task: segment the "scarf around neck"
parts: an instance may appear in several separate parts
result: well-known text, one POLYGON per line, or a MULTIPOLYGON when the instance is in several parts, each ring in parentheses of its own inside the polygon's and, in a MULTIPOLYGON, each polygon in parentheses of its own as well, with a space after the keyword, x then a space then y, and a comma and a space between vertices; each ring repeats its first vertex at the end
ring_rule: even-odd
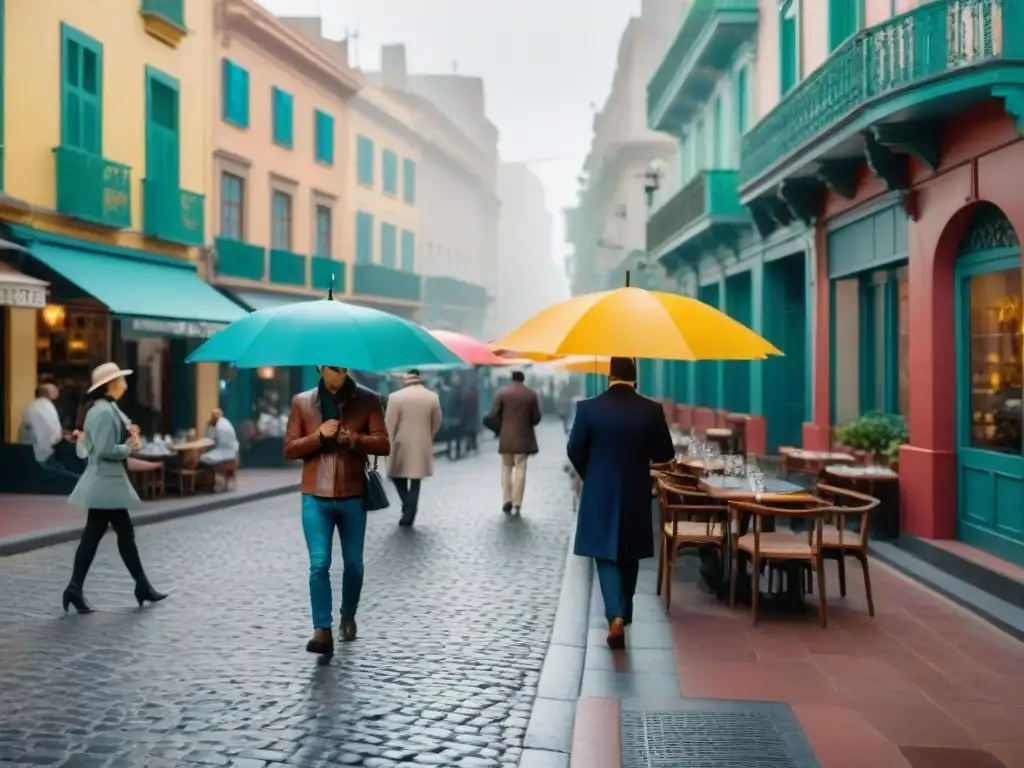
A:
POLYGON ((340 389, 336 393, 332 393, 325 387, 322 377, 318 384, 318 391, 320 403, 321 423, 334 419, 340 419, 342 407, 345 401, 355 394, 357 386, 352 378, 348 377, 340 389))

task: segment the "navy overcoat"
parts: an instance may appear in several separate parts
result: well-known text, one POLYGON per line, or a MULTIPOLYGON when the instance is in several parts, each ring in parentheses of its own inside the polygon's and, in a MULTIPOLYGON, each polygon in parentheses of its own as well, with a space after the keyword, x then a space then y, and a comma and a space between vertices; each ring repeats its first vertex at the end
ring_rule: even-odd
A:
POLYGON ((638 394, 629 384, 615 384, 601 395, 578 402, 567 448, 569 460, 583 481, 574 549, 576 555, 626 562, 652 557, 654 553, 651 507, 650 463, 670 461, 674 456, 674 447, 661 404, 638 394))

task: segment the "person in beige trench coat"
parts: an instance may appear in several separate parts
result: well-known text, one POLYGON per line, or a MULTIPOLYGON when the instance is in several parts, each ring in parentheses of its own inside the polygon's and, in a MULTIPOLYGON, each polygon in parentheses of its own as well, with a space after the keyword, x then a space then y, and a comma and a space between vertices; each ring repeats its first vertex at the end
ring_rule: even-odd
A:
POLYGON ((398 525, 411 528, 417 515, 421 481, 425 478, 432 476, 434 463, 433 444, 442 422, 442 412, 438 395, 422 385, 418 370, 412 370, 404 377, 402 389, 392 394, 388 399, 385 417, 385 424, 391 440, 391 451, 387 464, 388 475, 394 484, 402 502, 402 516, 398 525))

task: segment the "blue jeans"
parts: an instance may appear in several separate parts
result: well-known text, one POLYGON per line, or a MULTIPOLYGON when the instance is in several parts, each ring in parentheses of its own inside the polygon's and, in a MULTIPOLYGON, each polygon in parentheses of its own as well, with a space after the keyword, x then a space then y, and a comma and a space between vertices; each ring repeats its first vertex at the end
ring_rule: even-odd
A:
POLYGON ((595 559, 600 587, 605 605, 606 620, 610 621, 615 618, 622 618, 627 624, 632 622, 633 604, 638 577, 639 561, 617 561, 603 559, 595 559))
POLYGON ((332 612, 332 590, 330 576, 334 529, 338 529, 343 562, 341 616, 354 616, 358 606, 364 575, 363 557, 367 517, 362 498, 335 499, 302 494, 302 522, 309 558, 309 588, 313 628, 331 628, 333 623, 332 612))

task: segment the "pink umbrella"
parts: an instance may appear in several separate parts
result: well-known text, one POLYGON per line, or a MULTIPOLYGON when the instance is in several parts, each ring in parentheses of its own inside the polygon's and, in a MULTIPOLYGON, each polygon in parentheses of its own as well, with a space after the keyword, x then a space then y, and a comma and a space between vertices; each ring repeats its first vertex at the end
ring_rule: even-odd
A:
POLYGON ((479 366, 500 366, 507 365, 508 361, 496 355, 484 344, 466 335, 449 331, 428 329, 429 333, 468 365, 479 366))

